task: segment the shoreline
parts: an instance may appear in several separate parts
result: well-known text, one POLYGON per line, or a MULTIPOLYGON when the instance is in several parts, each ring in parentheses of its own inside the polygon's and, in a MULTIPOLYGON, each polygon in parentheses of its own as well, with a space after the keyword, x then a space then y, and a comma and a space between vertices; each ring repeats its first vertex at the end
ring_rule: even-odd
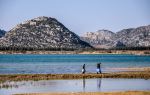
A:
POLYGON ((34 81, 43 80, 52 80, 57 79, 55 80, 60 79, 78 79, 87 78, 85 79, 94 78, 133 78, 146 79, 150 79, 150 70, 146 70, 144 71, 132 71, 120 72, 106 73, 98 74, 94 73, 80 74, 1 74, 0 77, 0 82, 13 81, 21 81, 36 80, 34 81))
MULTIPOLYGON (((84 79, 97 78, 119 78, 136 79, 150 79, 150 67, 145 67, 141 68, 137 67, 135 68, 131 67, 133 68, 112 68, 114 69, 137 70, 143 70, 141 71, 130 71, 107 73, 98 74, 94 73, 78 74, 4 74, 0 74, 0 83, 7 82, 16 81, 27 81, 34 80, 32 81, 49 80, 55 80, 72 79, 81 79, 86 78, 84 79)), ((102 92, 49 92, 39 93, 35 92, 31 93, 26 93, 12 94, 15 95, 150 95, 150 91, 149 90, 145 91, 139 91, 141 90, 133 91, 135 90, 131 91, 124 91, 102 92)))
POLYGON ((122 68, 118 67, 120 68, 105 68, 111 70, 112 70, 125 71, 123 72, 128 71, 134 71, 132 72, 137 71, 150 71, 150 67, 120 67, 122 68))
POLYGON ((33 93, 19 94, 13 94, 16 95, 150 95, 150 91, 121 91, 117 92, 72 92, 68 93, 70 92, 66 93, 62 92, 63 93, 57 93, 59 92, 53 93, 33 93))
POLYGON ((0 54, 125 54, 140 55, 146 55, 150 56, 150 50, 88 50, 90 51, 86 50, 81 51, 83 50, 69 51, 48 51, 42 50, 38 50, 36 51, 0 51, 0 54))

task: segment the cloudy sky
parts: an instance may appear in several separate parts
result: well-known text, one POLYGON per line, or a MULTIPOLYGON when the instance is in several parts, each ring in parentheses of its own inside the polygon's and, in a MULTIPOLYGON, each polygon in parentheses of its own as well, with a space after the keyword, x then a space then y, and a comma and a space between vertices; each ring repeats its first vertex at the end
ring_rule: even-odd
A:
POLYGON ((6 30, 7 31, 14 27, 15 25, 27 20, 40 16, 44 16, 53 17, 55 18, 62 23, 68 28, 72 31, 80 35, 82 35, 86 32, 90 32, 95 31, 102 29, 107 29, 116 32, 122 29, 141 26, 148 25, 150 24, 150 0, 0 0, 0 29, 6 30))

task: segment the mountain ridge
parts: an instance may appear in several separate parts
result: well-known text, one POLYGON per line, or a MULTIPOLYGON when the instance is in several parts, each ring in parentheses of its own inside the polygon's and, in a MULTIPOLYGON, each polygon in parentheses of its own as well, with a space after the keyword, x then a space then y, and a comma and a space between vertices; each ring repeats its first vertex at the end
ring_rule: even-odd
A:
POLYGON ((9 31, 7 32, 3 30, 0 30, 0 48, 8 48, 10 47, 11 49, 16 48, 22 48, 41 49, 51 49, 49 48, 56 49, 77 49, 94 48, 92 47, 99 48, 105 48, 126 47, 150 47, 150 25, 137 27, 138 28, 133 28, 123 29, 115 33, 109 30, 104 29, 96 31, 97 32, 88 32, 83 36, 79 37, 78 35, 71 31, 56 19, 51 17, 41 16, 39 17, 25 21, 17 25, 9 31))
POLYGON ((74 49, 89 48, 93 48, 88 43, 81 40, 80 41, 80 37, 71 31, 67 28, 61 23, 54 18, 42 16, 40 17, 39 17, 29 20, 17 25, 8 32, 5 35, 0 41, 0 46, 3 47, 10 47, 15 48, 13 47, 20 48, 27 48, 40 49, 61 48, 65 49, 69 48, 74 49))
MULTIPOLYGON (((115 33, 111 31, 109 34, 105 33, 107 35, 104 35, 105 38, 109 38, 107 39, 104 39, 107 40, 103 43, 99 43, 95 44, 95 42, 100 42, 104 40, 99 34, 98 35, 96 30, 96 32, 87 32, 84 36, 80 37, 85 41, 89 43, 93 46, 97 48, 106 48, 121 47, 149 47, 150 45, 150 25, 146 25, 148 26, 142 26, 135 28, 133 28, 123 29, 115 33), (110 38, 108 37, 112 37, 110 38)), ((101 31, 105 32, 102 30, 101 30, 101 31)), ((100 32, 101 34, 103 33, 101 32, 100 32)), ((109 31, 108 29, 107 32, 109 31)))

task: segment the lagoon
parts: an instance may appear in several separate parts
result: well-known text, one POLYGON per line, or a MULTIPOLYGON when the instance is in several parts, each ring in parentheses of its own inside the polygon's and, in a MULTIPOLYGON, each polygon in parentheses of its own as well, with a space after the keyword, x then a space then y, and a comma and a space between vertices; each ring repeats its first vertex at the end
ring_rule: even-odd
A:
POLYGON ((102 71, 105 72, 112 72, 116 70, 111 70, 108 68, 117 68, 136 67, 150 67, 150 56, 138 55, 120 54, 78 54, 49 54, 45 55, 39 54, 1 54, 0 57, 0 74, 46 74, 50 73, 55 74, 74 73, 80 73, 83 64, 87 64, 86 65, 87 72, 95 72, 96 70, 96 63, 101 62, 102 64, 102 71))

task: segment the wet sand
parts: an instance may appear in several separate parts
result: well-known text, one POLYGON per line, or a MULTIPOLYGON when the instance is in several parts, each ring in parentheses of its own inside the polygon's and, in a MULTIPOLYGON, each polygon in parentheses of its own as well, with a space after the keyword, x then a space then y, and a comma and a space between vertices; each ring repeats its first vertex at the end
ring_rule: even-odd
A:
POLYGON ((17 95, 150 95, 150 91, 126 91, 124 92, 88 92, 82 93, 84 92, 74 93, 38 93, 24 94, 14 94, 17 95))

